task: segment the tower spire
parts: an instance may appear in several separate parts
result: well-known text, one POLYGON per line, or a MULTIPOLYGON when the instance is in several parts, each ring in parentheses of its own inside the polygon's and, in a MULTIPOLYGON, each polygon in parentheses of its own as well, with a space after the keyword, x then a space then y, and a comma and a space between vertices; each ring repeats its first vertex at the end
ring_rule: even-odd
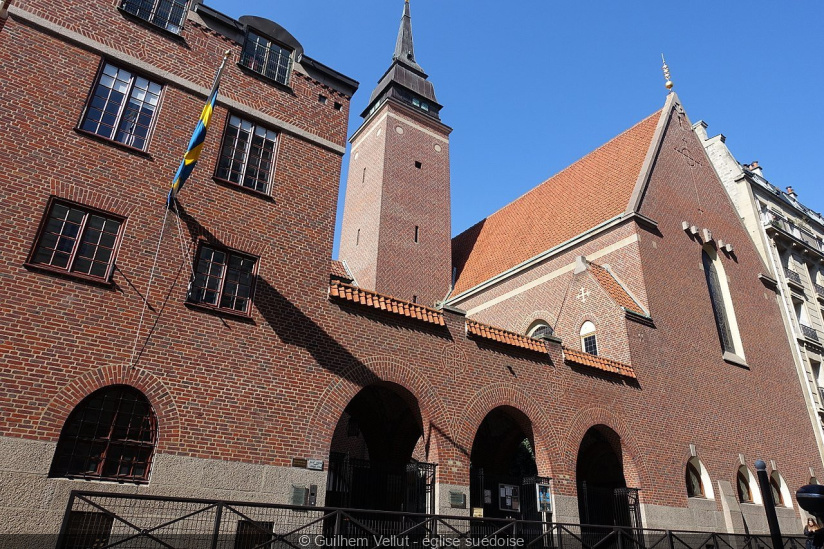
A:
POLYGON ((423 72, 423 69, 415 62, 413 40, 411 24, 410 5, 409 0, 405 0, 404 7, 393 57, 393 60, 404 64, 418 71, 423 72))

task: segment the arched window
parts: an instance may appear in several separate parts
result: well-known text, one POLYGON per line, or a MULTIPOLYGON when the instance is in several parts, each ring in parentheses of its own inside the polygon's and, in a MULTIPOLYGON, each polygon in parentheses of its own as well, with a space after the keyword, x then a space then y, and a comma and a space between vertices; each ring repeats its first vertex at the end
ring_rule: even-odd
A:
POLYGON ((737 488, 739 501, 743 503, 753 503, 753 496, 749 480, 749 473, 745 467, 741 466, 738 471, 737 476, 737 488))
POLYGON ((817 485, 818 483, 817 477, 813 476, 811 476, 808 484, 817 485))
POLYGON ((584 352, 595 355, 598 355, 598 349, 596 337, 596 329, 594 324, 590 321, 587 321, 582 324, 580 331, 581 343, 581 347, 584 352))
POLYGON ((530 327, 527 332, 527 335, 533 338, 538 339, 542 339, 553 335, 553 331, 549 324, 542 320, 536 320, 530 327))
POLYGON ((698 497, 703 498, 705 495, 700 473, 691 459, 687 464, 686 471, 686 484, 688 497, 698 497))
POLYGON ((142 393, 131 387, 123 385, 115 385, 98 390, 83 400, 71 413, 62 430, 49 475, 53 477, 85 478, 132 482, 147 482, 156 439, 156 419, 148 401, 142 393))
POLYGON ((688 497, 714 499, 714 492, 712 488, 712 484, 707 471, 700 459, 694 456, 687 463, 685 473, 686 488, 688 497))
POLYGON ((739 501, 743 503, 763 504, 763 499, 756 480, 754 476, 751 472, 745 465, 741 465, 738 470, 736 480, 739 501))
POLYGON ((777 470, 773 470, 770 476, 770 486, 775 506, 780 507, 787 507, 791 505, 791 496, 786 483, 783 478, 777 470))
POLYGON ((744 355, 735 316, 723 266, 718 258, 717 251, 707 244, 702 251, 702 262, 719 339, 724 353, 735 355, 743 359, 744 355))

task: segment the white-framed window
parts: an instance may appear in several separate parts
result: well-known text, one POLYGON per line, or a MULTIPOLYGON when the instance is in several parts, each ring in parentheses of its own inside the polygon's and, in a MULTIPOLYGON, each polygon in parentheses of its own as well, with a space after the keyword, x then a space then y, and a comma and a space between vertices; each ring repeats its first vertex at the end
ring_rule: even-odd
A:
POLYGON ((739 502, 743 503, 762 504, 763 502, 756 479, 750 470, 745 465, 741 465, 738 470, 736 476, 736 484, 739 502))
POLYGON ((581 347, 584 352, 595 355, 598 355, 598 347, 596 335, 596 328, 593 322, 587 321, 582 324, 580 329, 581 347))
POLYGON ((546 321, 542 320, 535 320, 530 326, 527 331, 527 336, 537 339, 542 339, 548 336, 552 336, 554 332, 552 328, 546 321))
POLYGON ((685 473, 686 488, 688 497, 697 498, 714 499, 714 492, 711 481, 705 466, 698 457, 694 456, 688 460, 685 473))
POLYGON ((221 150, 215 175, 219 179, 239 185, 264 194, 269 194, 272 177, 274 170, 278 134, 274 131, 263 126, 238 117, 234 115, 230 115, 227 121, 221 150))

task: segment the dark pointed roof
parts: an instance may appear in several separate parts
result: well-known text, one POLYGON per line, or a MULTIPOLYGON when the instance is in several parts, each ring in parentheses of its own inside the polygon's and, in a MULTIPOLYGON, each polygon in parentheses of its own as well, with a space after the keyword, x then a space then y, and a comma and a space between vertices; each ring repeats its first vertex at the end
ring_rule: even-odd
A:
POLYGON ((406 0, 398 34, 393 60, 408 66, 414 70, 424 74, 423 69, 415 62, 414 53, 409 0, 406 0))
POLYGON ((427 80, 428 76, 415 60, 409 0, 406 0, 401 20, 391 65, 372 93, 369 103, 362 116, 367 117, 372 111, 376 104, 388 97, 396 99, 404 103, 412 104, 413 98, 418 101, 423 100, 428 103, 428 109, 423 111, 426 115, 438 119, 438 113, 441 107, 437 101, 432 83, 427 80))

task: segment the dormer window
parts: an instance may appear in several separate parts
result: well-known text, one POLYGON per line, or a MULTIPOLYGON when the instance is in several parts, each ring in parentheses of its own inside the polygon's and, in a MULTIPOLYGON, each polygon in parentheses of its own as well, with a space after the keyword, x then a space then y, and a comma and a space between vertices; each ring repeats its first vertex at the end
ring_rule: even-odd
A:
POLYGON ((123 0, 120 7, 124 11, 142 19, 152 24, 176 34, 180 34, 186 14, 187 0, 123 0))
POLYGON ((598 355, 598 348, 596 336, 596 327, 591 321, 587 321, 582 324, 580 331, 581 347, 584 352, 594 355, 598 355))
POLYGON ((260 74, 281 84, 288 85, 291 70, 291 57, 292 51, 268 39, 249 30, 247 35, 240 61, 240 65, 260 74))

